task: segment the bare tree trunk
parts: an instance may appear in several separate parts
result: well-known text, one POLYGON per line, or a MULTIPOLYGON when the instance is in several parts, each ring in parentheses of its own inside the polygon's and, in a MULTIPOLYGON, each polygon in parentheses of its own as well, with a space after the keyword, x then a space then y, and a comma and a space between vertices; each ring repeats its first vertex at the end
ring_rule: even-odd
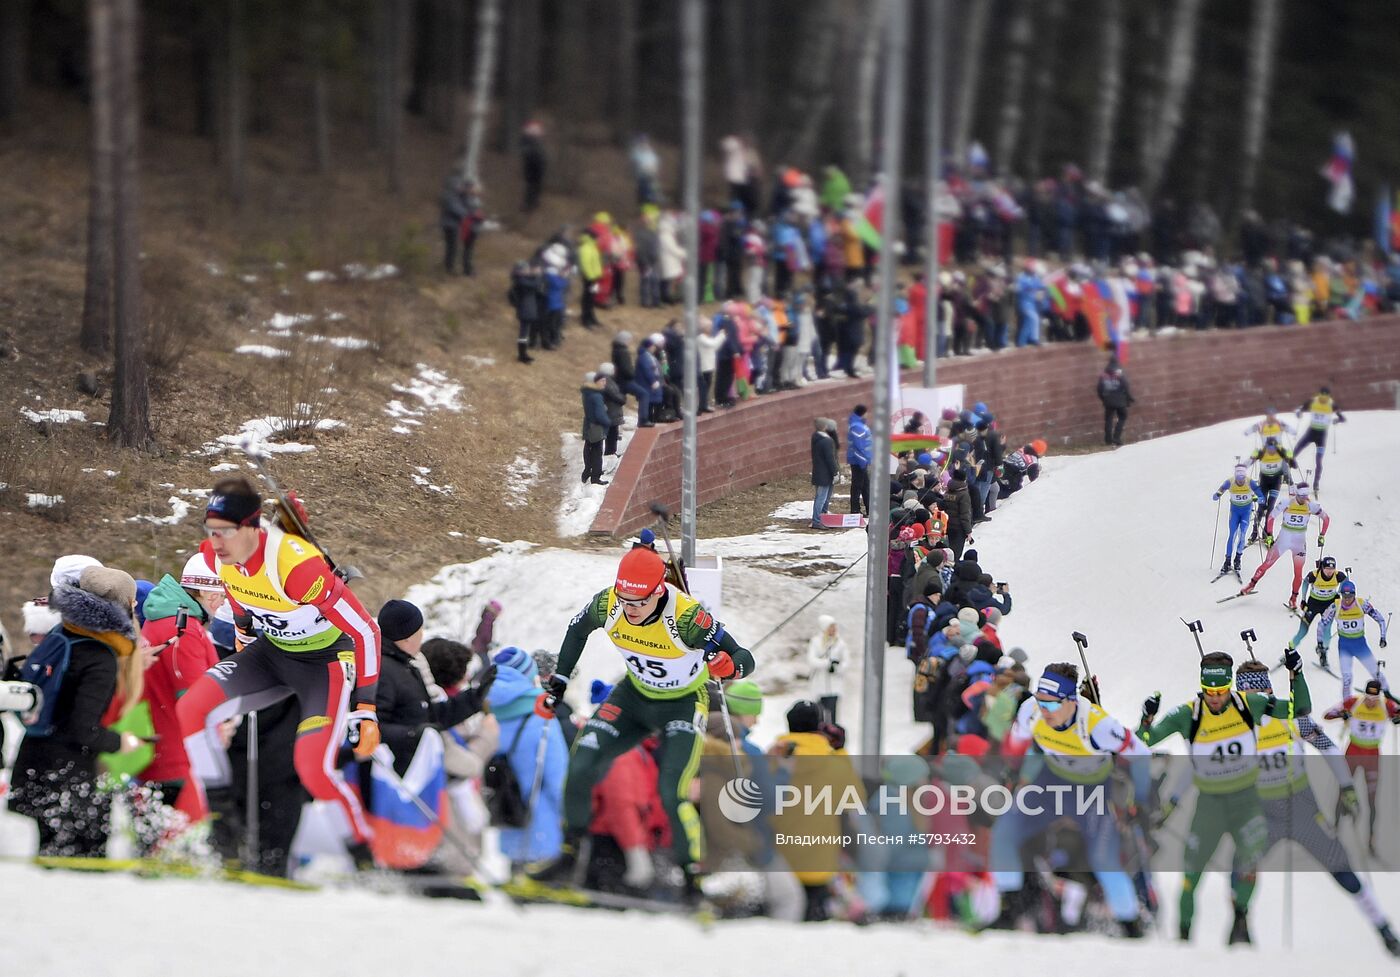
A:
POLYGON ((379 52, 380 68, 379 110, 383 121, 383 143, 388 189, 397 195, 402 189, 402 154, 403 94, 402 90, 403 60, 408 31, 409 0, 381 0, 382 33, 379 52))
POLYGON ((1236 212, 1240 213, 1252 208, 1259 159, 1262 151, 1269 110, 1273 66, 1281 17, 1281 5, 1278 0, 1255 0, 1254 13, 1249 43, 1243 148, 1236 212))
POLYGON ((1058 39, 1065 12, 1065 0, 1046 0, 1044 7, 1044 20, 1037 38, 1038 59, 1033 84, 1032 109, 1030 115, 1025 158, 1025 171, 1028 178, 1037 179, 1042 175, 1042 160, 1045 134, 1056 73, 1056 58, 1059 48, 1058 39))
POLYGON ((777 155, 795 164, 808 165, 813 162, 818 141, 829 114, 832 102, 832 78, 840 32, 840 0, 820 0, 807 5, 805 9, 806 24, 801 49, 806 53, 798 62, 798 76, 789 89, 790 118, 799 124, 789 135, 787 146, 777 155))
POLYGON ((446 68, 447 76, 445 86, 447 106, 447 131, 463 131, 463 98, 466 86, 466 17, 465 0, 446 0, 446 68))
POLYGON ((322 0, 314 0, 307 8, 307 46, 311 63, 311 154, 314 171, 318 173, 328 173, 331 164, 330 151, 329 97, 326 58, 326 13, 322 0))
POLYGON ((1154 4, 1145 5, 1141 42, 1142 50, 1136 60, 1141 68, 1141 75, 1137 81, 1138 166, 1140 179, 1144 177, 1150 167, 1154 135, 1156 128, 1161 86, 1161 50, 1162 18, 1160 8, 1154 4))
POLYGON ((1016 147, 1024 114, 1023 107, 1024 86, 1027 64, 1027 52, 1031 39, 1031 21, 1030 0, 1014 0, 1008 32, 1008 39, 1002 108, 994 159, 998 172, 1004 176, 1012 172, 1016 147))
POLYGON ((576 189, 579 184, 578 166, 574 165, 577 122, 584 114, 582 95, 589 90, 591 79, 586 70, 584 57, 588 22, 585 0, 569 0, 559 7, 556 40, 558 69, 552 99, 556 117, 555 162, 551 169, 556 175, 557 185, 568 191, 576 189))
POLYGON ((506 45, 504 83, 505 89, 497 149, 505 153, 513 147, 527 118, 537 107, 540 64, 540 0, 511 0, 506 7, 506 45))
POLYGON ((864 188, 872 176, 874 153, 874 112, 884 7, 883 3, 872 2, 865 8, 865 20, 857 65, 853 104, 849 113, 853 149, 849 176, 853 187, 864 188))
POLYGON ((971 139, 979 87, 983 52, 990 22, 991 0, 968 0, 966 29, 962 49, 952 142, 952 154, 959 166, 965 165, 968 145, 971 139))
POLYGON ((1165 79, 1157 120, 1150 133, 1151 146, 1143 181, 1144 196, 1150 201, 1159 187, 1174 149, 1183 118, 1186 99, 1193 74, 1200 11, 1203 0, 1177 0, 1168 46, 1165 79))
POLYGON ((244 14, 244 0, 228 0, 227 9, 226 67, 225 158, 227 189, 235 209, 242 205, 246 190, 247 67, 246 52, 246 28, 244 14))
POLYGON ((615 0, 617 21, 616 44, 616 59, 614 67, 615 101, 613 116, 615 120, 614 139, 619 146, 626 146, 637 132, 637 60, 639 11, 637 0, 615 0))
POLYGON ((1099 67, 1099 81, 1087 167, 1088 178, 1106 185, 1108 177, 1109 160, 1122 89, 1122 56, 1124 37, 1124 13, 1123 0, 1103 0, 1103 33, 1099 67))
POLYGON ((139 207, 139 134, 141 111, 138 86, 139 0, 115 0, 112 22, 112 102, 114 107, 115 171, 113 202, 113 237, 115 253, 114 314, 115 371, 107 429, 109 437, 122 446, 147 449, 155 442, 150 421, 145 329, 141 305, 139 207))
POLYGON ((16 0, 0 3, 0 123, 12 118, 17 112, 25 85, 27 71, 28 3, 16 0))
POLYGON ((89 0, 91 148, 86 278, 80 337, 80 348, 90 353, 104 353, 110 348, 114 265, 113 198, 114 157, 112 56, 113 0, 89 0))
POLYGON ((499 0, 481 0, 478 17, 472 106, 466 140, 466 151, 463 169, 463 178, 473 183, 479 182, 479 161, 481 145, 484 134, 494 72, 499 22, 499 0))

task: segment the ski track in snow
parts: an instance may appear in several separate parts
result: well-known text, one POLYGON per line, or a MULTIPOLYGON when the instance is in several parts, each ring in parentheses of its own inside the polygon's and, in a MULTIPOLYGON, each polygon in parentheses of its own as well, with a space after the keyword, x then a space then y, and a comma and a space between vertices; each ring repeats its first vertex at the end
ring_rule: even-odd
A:
MULTIPOLYGON (((1295 876, 1292 947, 1283 947, 1284 878, 1262 874, 1250 917, 1257 946, 1228 952, 1229 898, 1226 877, 1208 874, 1198 896, 1194 940, 1187 946, 1161 934, 1138 942, 1083 935, 1056 938, 988 932, 973 936, 932 924, 792 925, 763 920, 721 922, 707 930, 688 920, 624 913, 446 903, 358 891, 281 892, 210 882, 79 875, 0 864, 0 888, 26 894, 8 906, 7 964, 17 973, 141 975, 169 970, 242 977, 255 968, 312 975, 332 973, 324 947, 356 945, 356 963, 369 971, 432 972, 442 967, 442 932, 471 931, 473 968, 494 977, 530 977, 539 972, 539 933, 568 949, 550 960, 551 977, 650 976, 661 953, 670 976, 713 977, 717 955, 738 946, 787 947, 800 940, 802 953, 770 953, 762 960, 764 977, 811 977, 813 971, 906 977, 955 960, 994 974, 1044 967, 1047 953, 1070 959, 1083 977, 1110 977, 1221 964, 1272 973, 1329 973, 1343 945, 1349 965, 1379 968, 1390 960, 1349 897, 1323 872, 1295 876), (208 954, 206 933, 216 912, 260 935, 208 954), (115 905, 136 905, 163 926, 161 940, 130 940, 129 921, 115 905), (61 903, 86 939, 57 945, 49 936, 51 907, 61 903), (363 940, 388 919, 396 920, 392 938, 363 940), (313 919, 318 939, 305 939, 313 919)), ((1001 506, 972 543, 987 571, 1009 583, 1016 604, 1000 630, 1005 647, 1025 646, 1033 675, 1050 661, 1073 659, 1072 629, 1089 635, 1088 657, 1112 714, 1133 721, 1144 696, 1160 688, 1168 704, 1187 700, 1196 692, 1195 646, 1178 617, 1203 620, 1207 645, 1241 654, 1240 629, 1257 630, 1261 657, 1272 658, 1292 633, 1292 619, 1280 605, 1288 595, 1292 568, 1281 562, 1261 581, 1262 597, 1216 605, 1235 585, 1231 579, 1209 586, 1212 517, 1226 518, 1209 496, 1251 445, 1242 432, 1252 417, 1091 456, 1047 457, 1041 479, 1001 506)), ((579 551, 481 539, 497 551, 474 562, 449 566, 404 595, 424 608, 427 634, 469 639, 488 600, 501 600, 497 642, 555 650, 570 617, 609 582, 628 541, 579 551)), ((1332 516, 1328 546, 1384 611, 1400 599, 1400 571, 1386 553, 1400 531, 1393 497, 1400 470, 1400 427, 1395 412, 1359 412, 1333 436, 1319 500, 1332 516)), ((750 645, 835 576, 838 568, 798 577, 782 571, 819 561, 841 568, 865 553, 865 534, 858 530, 816 532, 777 525, 745 537, 698 541, 700 554, 721 553, 726 566, 724 621, 735 636, 750 645)), ((820 612, 835 615, 854 651, 861 645, 864 561, 757 651, 757 680, 769 692, 755 738, 765 744, 783 729, 783 713, 794 698, 807 696, 800 658, 820 612)), ((886 652, 885 749, 893 753, 913 747, 924 734, 909 718, 910 667, 899 648, 886 652)), ((620 659, 601 633, 593 634, 570 687, 621 676, 620 659)), ((842 675, 842 718, 858 744, 861 678, 854 665, 842 675)), ((1179 876, 1159 873, 1163 934, 1174 933, 1179 876)), ((1400 912, 1400 874, 1377 873, 1372 880, 1381 904, 1392 916, 1400 912)), ((13 853, 32 824, 0 814, 0 852, 13 853)), ((1337 698, 1336 680, 1308 669, 1319 711, 1337 698)), ((774 520, 807 518, 810 502, 797 499, 773 512, 774 520)), ((1245 555, 1246 573, 1258 564, 1257 547, 1245 555)), ((1316 555, 1316 524, 1309 531, 1310 558, 1316 555)))

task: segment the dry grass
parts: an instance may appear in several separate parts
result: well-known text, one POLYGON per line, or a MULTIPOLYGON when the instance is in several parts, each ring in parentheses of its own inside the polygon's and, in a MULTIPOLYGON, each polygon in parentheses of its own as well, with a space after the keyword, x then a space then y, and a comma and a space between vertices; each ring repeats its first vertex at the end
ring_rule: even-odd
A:
MULTIPOLYGON (((0 358, 0 481, 12 484, 0 500, 0 613, 11 624, 20 602, 42 590, 55 555, 82 551, 147 576, 170 570, 199 542, 193 517, 173 526, 127 521, 135 514, 169 514, 168 496, 180 488, 208 488, 225 456, 203 454, 202 446, 256 416, 295 416, 344 420, 347 427, 311 438, 318 450, 273 461, 278 479, 306 497, 318 534, 338 557, 366 569, 365 600, 375 606, 442 565, 483 555, 477 536, 552 542, 562 431, 578 428, 578 378, 608 357, 612 328, 589 333, 569 324, 564 348, 528 366, 514 362, 515 323, 503 300, 509 265, 566 222, 578 227, 599 208, 629 215, 633 187, 615 150, 584 148, 572 153, 586 200, 546 193, 540 210, 522 218, 517 160, 488 154, 483 163, 489 213, 503 225, 479 241, 474 279, 442 274, 435 200, 454 140, 408 123, 404 194, 391 196, 375 153, 356 142, 356 126, 337 127, 336 170, 325 178, 309 173, 295 112, 273 117, 287 129, 261 134, 250 146, 248 202, 240 212, 225 203, 206 141, 161 129, 143 133, 143 280, 153 359, 152 417, 160 448, 150 455, 115 449, 92 423, 47 438, 17 414, 20 406, 81 409, 93 422, 106 419, 110 363, 84 356, 76 347, 86 249, 87 121, 80 102, 34 91, 12 137, 0 147, 0 251, 7 256, 0 288, 0 319, 10 354, 0 358), (425 413, 414 437, 393 434, 384 408, 422 362, 463 384, 464 411, 425 413), (233 353, 237 345, 283 345, 264 325, 274 313, 321 316, 302 331, 367 339, 371 349, 351 353, 289 337, 285 362, 233 353), (504 472, 518 453, 539 461, 543 475, 526 508, 505 506, 504 472), (403 275, 383 281, 307 282, 309 270, 339 271, 349 262, 395 264, 403 275), (65 495, 66 514, 26 510, 24 493, 48 488, 65 495), (77 393, 73 380, 82 369, 97 372, 104 389, 96 399, 77 393), (408 475, 419 465, 454 492, 442 496, 414 484, 408 475), (328 309, 346 318, 327 322, 328 309)), ((667 315, 628 308, 599 313, 606 325, 640 334, 660 328, 667 315)))

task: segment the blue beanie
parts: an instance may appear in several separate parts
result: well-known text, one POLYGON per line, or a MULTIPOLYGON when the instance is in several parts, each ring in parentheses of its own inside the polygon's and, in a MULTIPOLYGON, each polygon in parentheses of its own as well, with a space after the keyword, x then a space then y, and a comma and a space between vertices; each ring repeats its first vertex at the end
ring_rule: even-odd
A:
POLYGON ((503 649, 496 653, 492 660, 499 668, 507 668, 515 670, 528 678, 534 678, 538 672, 537 666, 532 655, 520 648, 511 646, 503 649))
POLYGON ((933 458, 931 454, 926 451, 918 454, 916 458, 917 463, 925 467, 930 467, 933 462, 933 458))
POLYGON ((136 596, 136 612, 138 621, 138 625, 143 626, 145 622, 144 609, 144 604, 148 596, 155 586, 155 584, 146 580, 137 580, 135 584, 136 596))

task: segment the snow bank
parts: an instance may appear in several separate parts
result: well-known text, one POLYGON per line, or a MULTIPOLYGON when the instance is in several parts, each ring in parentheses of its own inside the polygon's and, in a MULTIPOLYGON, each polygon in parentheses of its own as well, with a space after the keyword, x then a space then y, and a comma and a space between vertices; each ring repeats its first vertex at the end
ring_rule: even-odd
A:
POLYGON ((239 346, 235 349, 234 353, 249 355, 254 355, 270 359, 283 358, 289 356, 289 351, 285 349, 263 345, 252 344, 239 346))
POLYGON ((461 384, 451 380, 446 374, 425 364, 420 363, 416 365, 417 373, 407 384, 393 384, 392 389, 396 392, 417 398, 426 410, 446 410, 459 413, 464 407, 460 399, 464 389, 461 384))
MULTIPOLYGON (((146 514, 141 514, 128 518, 127 522, 148 522, 158 525, 174 525, 180 523, 188 515, 191 505, 177 495, 169 497, 168 501, 172 508, 172 513, 168 516, 157 516, 146 514)), ((182 490, 182 492, 197 493, 202 493, 204 490, 182 490)))
POLYGON ((541 475, 538 462, 523 455, 517 455, 507 467, 505 481, 509 496, 504 502, 509 508, 523 508, 529 505, 529 494, 541 475))
POLYGON ((59 494, 52 495, 39 493, 27 493, 27 506, 32 509, 45 508, 50 508, 63 504, 65 500, 63 495, 59 494))
MULTIPOLYGON (((562 537, 581 536, 589 531, 605 496, 607 487, 583 483, 581 479, 583 468, 583 442, 580 434, 564 432, 561 436, 561 454, 563 462, 561 503, 556 513, 556 533, 562 537)), ((636 415, 625 415, 620 431, 618 453, 615 457, 605 456, 603 460, 603 475, 606 480, 616 469, 636 429, 636 415)))
POLYGON ((265 324, 270 331, 285 333, 297 326, 314 321, 315 316, 310 314, 291 314, 275 313, 265 324))
POLYGON ((58 409, 47 409, 35 411, 27 407, 20 407, 20 414, 32 422, 37 423, 46 422, 56 424, 64 424, 72 422, 86 422, 85 412, 80 410, 58 409))
MULTIPOLYGON (((297 428, 299 424, 295 419, 276 416, 266 416, 245 421, 237 434, 222 435, 202 447, 205 454, 217 454, 230 448, 243 449, 251 443, 267 453, 302 453, 315 450, 315 446, 297 442, 280 442, 270 440, 274 437, 297 428)), ((314 431, 326 431, 345 427, 345 422, 332 419, 324 419, 314 423, 314 431)))

